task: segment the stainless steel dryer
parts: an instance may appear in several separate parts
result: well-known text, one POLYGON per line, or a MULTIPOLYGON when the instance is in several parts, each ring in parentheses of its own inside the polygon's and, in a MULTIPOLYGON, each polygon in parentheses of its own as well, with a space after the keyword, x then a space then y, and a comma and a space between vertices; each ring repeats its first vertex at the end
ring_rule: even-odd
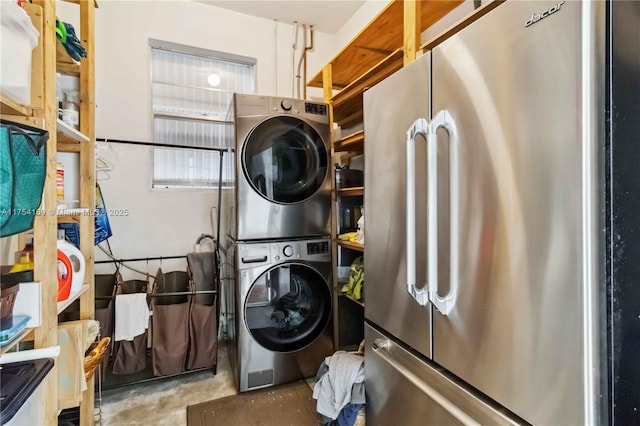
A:
POLYGON ((333 344, 331 314, 331 268, 329 239, 317 239, 246 243, 237 243, 229 253, 235 263, 235 285, 226 292, 226 301, 230 343, 228 349, 235 380, 240 392, 276 385, 315 375, 324 358, 333 353, 333 344))
POLYGON ((238 241, 292 238, 329 235, 330 205, 330 188, 329 147, 330 129, 328 105, 296 99, 289 99, 252 95, 234 94, 234 107, 236 150, 236 165, 235 224, 230 233, 238 241))

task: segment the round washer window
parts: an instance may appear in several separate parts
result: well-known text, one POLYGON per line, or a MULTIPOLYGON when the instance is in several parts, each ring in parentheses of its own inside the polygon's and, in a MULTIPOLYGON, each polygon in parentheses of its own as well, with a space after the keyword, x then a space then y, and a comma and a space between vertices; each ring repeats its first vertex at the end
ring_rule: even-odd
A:
POLYGON ((255 190, 270 201, 286 204, 302 202, 312 196, 320 189, 328 171, 328 154, 322 139, 313 127, 298 118, 287 116, 278 116, 267 119, 255 127, 249 135, 244 147, 243 160, 246 176, 255 190))
POLYGON ((290 264, 277 267, 262 274, 252 286, 245 301, 244 314, 247 328, 254 339, 265 348, 278 352, 289 352, 299 350, 309 345, 321 335, 330 318, 331 308, 331 296, 327 282, 317 271, 310 267, 299 264, 290 264))

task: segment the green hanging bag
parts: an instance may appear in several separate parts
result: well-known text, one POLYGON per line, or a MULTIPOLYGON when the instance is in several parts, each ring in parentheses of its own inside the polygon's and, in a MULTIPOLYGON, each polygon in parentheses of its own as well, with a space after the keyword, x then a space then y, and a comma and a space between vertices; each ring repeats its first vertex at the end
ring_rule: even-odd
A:
POLYGON ((0 120, 0 237, 11 236, 32 229, 35 217, 41 204, 46 174, 46 143, 48 139, 48 131, 16 123, 0 120))

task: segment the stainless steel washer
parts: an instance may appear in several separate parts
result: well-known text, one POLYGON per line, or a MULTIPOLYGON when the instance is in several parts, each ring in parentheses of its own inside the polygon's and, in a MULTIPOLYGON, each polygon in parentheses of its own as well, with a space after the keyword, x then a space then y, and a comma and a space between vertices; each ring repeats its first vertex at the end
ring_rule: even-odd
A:
POLYGON ((330 124, 327 104, 310 102, 302 100, 250 95, 234 94, 236 155, 235 222, 230 235, 238 241, 292 238, 329 235, 330 205, 330 185, 329 150, 330 124))
POLYGON ((236 383, 240 392, 281 384, 314 375, 325 357, 333 354, 333 345, 331 313, 331 284, 330 239, 317 239, 246 243, 237 243, 228 254, 235 263, 235 286, 226 290, 226 305, 230 339, 229 354, 236 383))

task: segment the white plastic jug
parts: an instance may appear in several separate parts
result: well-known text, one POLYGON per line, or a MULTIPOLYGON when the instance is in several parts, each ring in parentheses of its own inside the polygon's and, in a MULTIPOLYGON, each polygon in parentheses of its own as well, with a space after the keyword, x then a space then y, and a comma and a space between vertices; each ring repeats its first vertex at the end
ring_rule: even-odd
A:
POLYGON ((72 265, 73 270, 71 292, 72 294, 80 291, 83 287, 85 276, 85 268, 86 266, 84 257, 79 249, 72 244, 64 240, 64 231, 59 230, 57 244, 57 248, 67 255, 72 265))

